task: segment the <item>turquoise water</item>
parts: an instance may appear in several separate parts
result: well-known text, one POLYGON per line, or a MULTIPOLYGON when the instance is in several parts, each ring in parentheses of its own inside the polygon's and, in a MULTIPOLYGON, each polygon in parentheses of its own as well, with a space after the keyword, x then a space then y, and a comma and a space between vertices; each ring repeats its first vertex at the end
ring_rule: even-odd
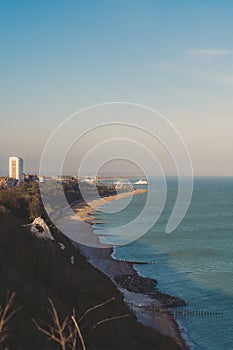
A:
MULTIPOLYGON (((180 225, 174 232, 169 234, 165 233, 165 228, 177 195, 177 180, 173 178, 167 178, 168 194, 165 208, 159 220, 146 235, 131 244, 116 248, 115 257, 133 260, 154 261, 154 265, 136 265, 140 274, 157 279, 161 291, 184 298, 187 303, 186 309, 197 311, 201 310, 209 312, 220 313, 222 315, 183 317, 180 320, 187 330, 195 349, 200 350, 229 350, 233 349, 233 222, 232 218, 233 200, 233 178, 196 178, 194 188, 193 196, 190 207, 185 217, 180 225)), ((117 214, 109 214, 101 213, 101 218, 105 223, 102 228, 102 233, 107 233, 109 227, 119 227, 136 217, 145 203, 147 194, 142 194, 134 197, 130 205, 117 214)), ((159 179, 150 179, 152 191, 159 191, 159 179)), ((150 220, 144 216, 143 220, 150 220)))

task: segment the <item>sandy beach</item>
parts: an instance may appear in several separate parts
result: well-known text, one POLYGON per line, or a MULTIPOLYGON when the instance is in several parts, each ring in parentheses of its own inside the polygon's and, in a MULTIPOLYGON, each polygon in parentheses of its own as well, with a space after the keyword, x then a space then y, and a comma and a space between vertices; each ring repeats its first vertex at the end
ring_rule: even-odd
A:
POLYGON ((93 200, 87 203, 85 201, 81 201, 73 206, 73 209, 80 219, 91 224, 96 222, 96 218, 94 214, 98 209, 98 208, 107 203, 110 202, 121 199, 131 197, 135 195, 139 195, 148 191, 145 189, 136 189, 130 192, 125 192, 110 196, 108 196, 93 200))
MULTIPOLYGON (((94 248, 79 244, 74 241, 74 245, 79 249, 81 253, 94 267, 98 269, 110 278, 124 296, 124 300, 133 311, 139 322, 158 331, 163 334, 172 337, 181 347, 181 349, 190 349, 182 335, 174 316, 168 312, 168 307, 173 307, 180 306, 184 303, 181 299, 169 296, 159 292, 156 286, 156 281, 152 281, 154 293, 150 295, 146 286, 152 280, 139 276, 132 263, 116 261, 112 258, 113 248, 94 248), (137 281, 138 286, 131 288, 128 287, 126 281, 137 281)), ((74 212, 78 215, 80 221, 84 221, 89 223, 91 229, 91 224, 96 222, 95 213, 97 208, 108 202, 147 192, 148 191, 139 189, 128 193, 123 193, 92 201, 88 205, 82 200, 73 207, 74 212)), ((98 235, 92 234, 96 237, 98 235)))

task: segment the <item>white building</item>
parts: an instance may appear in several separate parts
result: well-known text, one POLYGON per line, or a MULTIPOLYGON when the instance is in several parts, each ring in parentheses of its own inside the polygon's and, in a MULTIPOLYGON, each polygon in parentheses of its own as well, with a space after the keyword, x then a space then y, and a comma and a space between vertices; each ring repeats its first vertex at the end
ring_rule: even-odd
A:
POLYGON ((85 176, 84 178, 84 182, 91 185, 96 185, 98 181, 98 177, 96 176, 85 176))
POLYGON ((22 158, 13 156, 9 158, 9 177, 15 179, 19 182, 23 181, 23 160, 22 158))

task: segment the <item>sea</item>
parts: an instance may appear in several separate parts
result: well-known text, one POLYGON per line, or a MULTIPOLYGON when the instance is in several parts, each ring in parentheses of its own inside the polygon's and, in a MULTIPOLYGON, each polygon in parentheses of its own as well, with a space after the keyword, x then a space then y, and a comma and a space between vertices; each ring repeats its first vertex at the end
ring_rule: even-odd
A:
MULTIPOLYGON (((233 177, 195 177, 192 199, 188 211, 179 226, 171 233, 166 233, 166 226, 177 197, 178 181, 176 177, 166 177, 167 192, 166 201, 163 211, 156 223, 144 234, 133 242, 115 248, 113 256, 116 259, 146 262, 151 264, 134 264, 139 274, 158 280, 158 289, 165 293, 183 298, 186 302, 187 306, 180 308, 180 315, 176 315, 178 322, 183 330, 188 333, 189 343, 194 350, 233 350, 233 177)), ((133 196, 131 202, 124 204, 128 199, 120 199, 123 209, 113 213, 105 212, 105 209, 112 205, 114 210, 115 201, 102 206, 101 211, 96 214, 100 216, 102 224, 98 226, 98 233, 109 234, 112 228, 118 228, 120 235, 122 226, 134 220, 144 208, 147 197, 147 193, 133 196)), ((149 179, 148 189, 155 194, 159 194, 161 183, 160 179, 154 177, 149 179)), ((151 212, 149 211, 140 217, 140 221, 151 222, 151 212)), ((138 188, 145 188, 145 186, 138 186, 138 188)), ((150 205, 156 206, 156 202, 150 205)), ((133 226, 128 228, 133 230, 133 226)))

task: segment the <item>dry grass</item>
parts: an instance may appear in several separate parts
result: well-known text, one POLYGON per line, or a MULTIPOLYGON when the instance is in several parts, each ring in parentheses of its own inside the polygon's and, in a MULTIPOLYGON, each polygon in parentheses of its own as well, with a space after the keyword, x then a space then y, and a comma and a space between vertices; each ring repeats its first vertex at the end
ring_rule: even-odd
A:
POLYGON ((16 313, 20 308, 20 307, 13 309, 13 306, 15 301, 15 297, 16 293, 10 293, 8 292, 7 294, 5 306, 0 306, 0 350, 4 350, 3 349, 7 350, 6 343, 6 339, 8 338, 9 332, 9 322, 11 319, 16 313))
MULTIPOLYGON (((38 330, 47 336, 49 340, 56 342, 60 346, 61 350, 78 350, 78 338, 80 342, 83 350, 87 350, 86 344, 84 338, 82 331, 81 323, 90 312, 104 306, 109 303, 115 300, 115 298, 112 298, 107 301, 90 308, 80 317, 77 322, 74 309, 71 316, 65 318, 62 322, 60 319, 57 311, 53 301, 49 298, 50 307, 49 312, 52 318, 52 324, 48 325, 43 325, 43 321, 37 321, 33 319, 33 321, 36 326, 38 330)), ((108 318, 102 320, 96 323, 92 328, 93 331, 99 326, 104 323, 118 319, 125 318, 131 316, 128 314, 120 316, 115 316, 108 318)))
POLYGON ((34 323, 39 331, 43 333, 51 340, 59 344, 62 350, 68 350, 66 349, 74 350, 76 349, 77 341, 77 333, 70 321, 70 318, 66 317, 62 322, 60 319, 54 304, 52 300, 50 299, 49 298, 50 307, 49 312, 52 318, 52 324, 47 326, 43 326, 43 322, 39 322, 34 319, 33 320, 34 323))

